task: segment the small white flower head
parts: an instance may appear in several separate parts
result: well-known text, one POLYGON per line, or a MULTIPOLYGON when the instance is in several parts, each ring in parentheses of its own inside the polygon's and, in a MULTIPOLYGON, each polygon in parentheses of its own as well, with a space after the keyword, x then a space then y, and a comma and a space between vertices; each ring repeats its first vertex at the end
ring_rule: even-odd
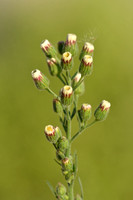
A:
POLYGON ((39 82, 42 78, 42 75, 40 71, 41 70, 36 69, 31 72, 31 73, 33 80, 38 80, 39 82))
POLYGON ((67 44, 71 45, 76 43, 77 37, 75 34, 68 34, 67 37, 67 42, 66 40, 67 44))
POLYGON ((47 52, 51 45, 49 41, 47 40, 46 40, 41 43, 41 47, 44 52, 47 52))
POLYGON ((89 104, 82 104, 81 109, 84 110, 90 110, 91 109, 91 105, 89 104))
POLYGON ((75 77, 74 76, 74 80, 76 83, 79 82, 80 78, 81 80, 81 73, 77 73, 75 77))
POLYGON ((63 96, 68 97, 70 97, 72 95, 73 91, 72 87, 68 85, 67 85, 62 88, 62 92, 63 96))
POLYGON ((52 59, 47 59, 47 62, 49 66, 54 65, 52 64, 56 64, 56 59, 54 58, 50 58, 52 59))
POLYGON ((90 53, 94 51, 94 45, 90 43, 86 42, 85 43, 83 47, 84 50, 90 53))
POLYGON ((67 52, 63 53, 62 57, 62 61, 65 63, 67 63, 71 62, 72 58, 72 54, 70 52, 67 52))
POLYGON ((105 100, 103 100, 100 105, 100 109, 101 107, 102 111, 107 110, 109 110, 109 109, 111 106, 110 102, 109 102, 105 100))
POLYGON ((49 125, 45 127, 45 131, 44 131, 46 135, 47 136, 51 136, 55 135, 55 130, 53 126, 51 125, 49 125))
POLYGON ((58 138, 62 137, 62 133, 59 127, 56 126, 55 129, 55 131, 58 136, 58 138))
POLYGON ((92 56, 88 55, 86 55, 82 58, 84 59, 82 60, 85 66, 89 65, 90 67, 92 64, 93 60, 92 56))

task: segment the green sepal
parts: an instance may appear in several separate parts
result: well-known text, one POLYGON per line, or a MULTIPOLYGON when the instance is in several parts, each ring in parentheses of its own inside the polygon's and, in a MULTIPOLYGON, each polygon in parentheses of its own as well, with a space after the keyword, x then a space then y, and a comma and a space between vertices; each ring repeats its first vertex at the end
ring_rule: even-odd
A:
POLYGON ((62 116, 63 110, 63 108, 61 102, 56 98, 57 99, 53 99, 53 108, 54 112, 58 113, 61 117, 62 116))
POLYGON ((92 112, 90 108, 90 110, 86 110, 80 109, 78 112, 81 122, 87 122, 91 117, 92 112))
POLYGON ((69 172, 65 177, 65 179, 66 179, 68 184, 72 184, 71 183, 74 179, 74 173, 69 172))
POLYGON ((73 171, 73 165, 72 158, 65 157, 62 161, 62 170, 65 171, 73 171))
POLYGON ((56 192, 57 196, 64 196, 65 195, 67 191, 65 186, 63 184, 59 183, 58 184, 56 187, 56 192))
POLYGON ((65 154, 67 149, 68 149, 69 144, 68 139, 64 136, 62 137, 58 140, 58 150, 64 153, 65 154))
POLYGON ((71 53, 73 57, 74 56, 77 55, 78 49, 77 43, 70 45, 69 45, 65 43, 64 50, 64 52, 68 52, 67 51, 71 53))
POLYGON ((108 115, 109 111, 110 110, 105 110, 101 111, 103 110, 99 107, 95 110, 94 115, 97 121, 102 121, 106 119, 108 115))
POLYGON ((89 74, 90 76, 93 70, 93 65, 92 63, 90 67, 90 65, 85 65, 83 61, 83 58, 80 64, 79 71, 81 73, 82 77, 86 76, 87 74, 89 77, 89 74))

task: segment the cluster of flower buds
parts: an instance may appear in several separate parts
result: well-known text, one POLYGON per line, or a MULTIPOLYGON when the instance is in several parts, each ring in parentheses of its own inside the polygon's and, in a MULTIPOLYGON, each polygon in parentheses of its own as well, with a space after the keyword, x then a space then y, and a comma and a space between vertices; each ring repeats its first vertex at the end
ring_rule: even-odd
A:
POLYGON ((94 115, 97 121, 100 121, 105 120, 109 112, 111 104, 109 104, 111 103, 105 100, 103 100, 95 111, 94 115))
MULTIPOLYGON (((74 94, 77 95, 82 95, 83 94, 85 89, 84 82, 84 81, 75 89, 74 94)), ((73 76, 72 85, 73 88, 78 84, 81 79, 81 73, 76 73, 74 77, 73 76)))
POLYGON ((67 192, 66 188, 63 184, 59 183, 58 183, 56 187, 55 194, 56 192, 56 196, 58 200, 68 200, 69 198, 67 194, 67 192))
POLYGON ((41 48, 44 52, 46 56, 47 57, 52 58, 56 58, 57 53, 55 49, 52 45, 48 40, 46 40, 41 43, 41 48))
POLYGON ((64 174, 66 181, 67 179, 67 183, 69 183, 69 185, 74 178, 73 165, 72 157, 67 158, 69 157, 64 157, 66 158, 62 159, 61 163, 62 161, 62 168, 63 176, 64 174))
POLYGON ((61 130, 60 131, 59 127, 55 127, 55 129, 52 125, 48 125, 47 127, 46 125, 44 132, 46 136, 46 137, 48 140, 49 141, 54 144, 56 144, 59 139, 62 135, 61 130))
POLYGON ((31 73, 33 80, 35 84, 38 89, 43 90, 49 87, 49 81, 47 77, 41 72, 39 71, 41 70, 36 69, 31 72, 31 73))
POLYGON ((79 117, 81 121, 81 122, 85 123, 90 119, 91 115, 91 105, 89 104, 82 104, 81 109, 78 111, 79 117))
MULTIPOLYGON (((77 111, 77 104, 78 96, 83 94, 85 89, 84 86, 84 79, 86 75, 91 75, 93 68, 93 56, 94 48, 93 44, 86 42, 83 47, 79 57, 80 61, 79 69, 72 78, 69 71, 72 69, 73 63, 73 56, 75 56, 77 52, 77 36, 74 34, 68 34, 66 41, 60 41, 58 44, 58 50, 61 55, 60 61, 57 56, 57 52, 51 43, 47 40, 41 43, 41 48, 44 52, 47 58, 47 63, 49 71, 52 76, 56 76, 63 82, 64 86, 60 91, 59 97, 49 88, 49 81, 47 77, 41 72, 37 69, 32 71, 32 77, 37 88, 41 90, 45 89, 55 96, 55 99, 53 99, 53 109, 59 116, 62 123, 63 127, 66 132, 66 137, 62 135, 60 128, 49 125, 45 126, 44 132, 48 141, 52 143, 56 150, 56 155, 57 159, 56 161, 61 167, 62 172, 68 184, 68 188, 70 186, 76 175, 77 171, 77 164, 76 153, 74 158, 71 155, 71 142, 86 128, 93 124, 97 121, 101 121, 107 118, 110 108, 111 104, 107 101, 103 100, 94 113, 95 120, 91 123, 87 125, 88 120, 91 118, 92 111, 91 106, 92 105, 84 103, 78 111, 78 117, 79 124, 81 129, 71 139, 71 124, 70 122, 75 115, 77 111), (71 114, 71 105, 74 100, 74 108, 71 114), (65 75, 63 70, 67 73, 65 75)), ((55 193, 57 200, 69 200, 71 195, 67 191, 64 185, 59 182, 56 188, 55 193)), ((82 200, 82 195, 77 195, 74 200, 82 200)))
POLYGON ((66 85, 61 89, 60 93, 61 101, 64 106, 68 106, 72 103, 73 99, 73 90, 71 86, 67 85, 66 85))

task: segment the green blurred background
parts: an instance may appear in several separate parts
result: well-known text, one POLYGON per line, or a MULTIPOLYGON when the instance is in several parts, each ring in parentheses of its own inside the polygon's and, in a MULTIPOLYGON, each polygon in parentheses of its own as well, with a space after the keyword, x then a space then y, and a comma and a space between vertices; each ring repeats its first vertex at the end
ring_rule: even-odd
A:
MULTIPOLYGON (((132 119, 133 108, 132 104, 133 96, 133 83, 132 79, 133 71, 133 60, 132 52, 133 44, 132 40, 133 34, 133 1, 129 0, 125 1, 117 0, 95 0, 91 1, 83 0, 48 0, 28 0, 0 0, 0 67, 1 71, 0 86, 0 103, 1 107, 0 112, 0 200, 33 200, 54 199, 46 183, 48 179, 54 186, 60 181, 65 182, 61 174, 60 169, 54 161, 55 153, 52 146, 47 141, 43 133, 44 127, 46 124, 60 125, 57 115, 52 111, 52 96, 45 92, 41 92, 36 89, 31 78, 31 71, 36 68, 40 69, 50 78, 51 84, 51 88, 58 93, 62 85, 56 78, 50 77, 45 58, 43 53, 40 48, 40 44, 42 40, 47 39, 56 46, 59 40, 65 40, 67 33, 75 33, 78 37, 79 51, 85 41, 95 38, 94 70, 93 74, 85 80, 86 86, 86 93, 79 99, 79 108, 82 103, 86 102, 91 104, 94 110, 103 99, 110 101, 112 105, 110 113, 106 121, 99 123, 92 127, 77 140, 73 145, 73 153, 76 148, 79 156, 79 174, 83 182, 85 197, 86 200, 133 200, 133 142, 132 119)), ((75 60, 75 67, 72 71, 72 74, 79 67, 78 56, 75 60)), ((77 129, 77 123, 74 119, 72 128, 74 133, 77 129)), ((78 180, 75 185, 75 194, 79 191, 78 180)))

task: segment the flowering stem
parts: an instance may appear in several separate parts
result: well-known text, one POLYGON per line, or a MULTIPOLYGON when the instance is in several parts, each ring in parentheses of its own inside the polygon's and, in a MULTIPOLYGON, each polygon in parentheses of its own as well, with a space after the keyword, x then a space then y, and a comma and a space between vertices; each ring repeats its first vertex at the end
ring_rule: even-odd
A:
POLYGON ((93 122, 82 128, 72 137, 70 142, 72 143, 83 131, 97 122, 97 120, 94 120, 93 122))

